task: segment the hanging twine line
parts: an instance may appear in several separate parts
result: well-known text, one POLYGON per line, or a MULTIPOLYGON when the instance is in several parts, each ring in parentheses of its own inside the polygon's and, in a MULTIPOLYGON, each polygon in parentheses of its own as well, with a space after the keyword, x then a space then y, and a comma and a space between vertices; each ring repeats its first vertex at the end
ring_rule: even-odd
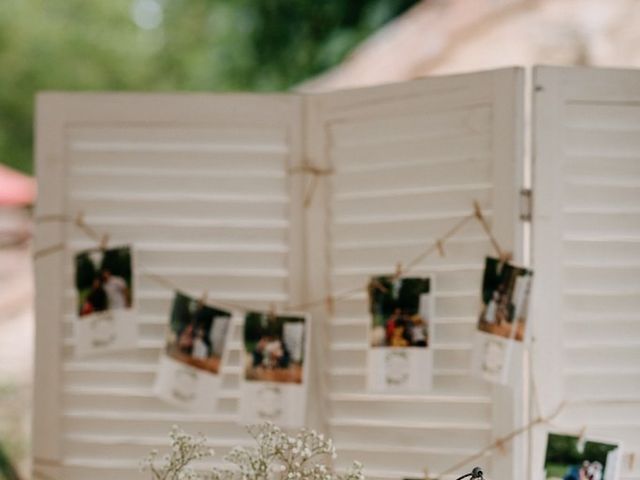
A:
MULTIPOLYGON (((475 453, 466 457, 439 473, 439 475, 434 477, 425 477, 425 480, 439 480, 444 476, 455 472, 466 465, 486 455, 494 450, 497 450, 502 453, 506 453, 507 445, 512 441, 521 435, 533 429, 534 427, 545 424, 549 424, 558 416, 562 413, 568 403, 563 400, 551 414, 546 416, 542 415, 538 394, 537 383, 535 379, 535 375, 531 375, 532 392, 534 396, 535 407, 537 410, 537 417, 524 425, 493 441, 475 453)), ((532 345, 528 345, 527 348, 532 354, 532 345)))
POLYGON ((497 449, 501 450, 506 449, 506 445, 517 437, 539 425, 546 424, 558 416, 565 408, 566 402, 562 401, 555 410, 549 416, 539 416, 526 424, 497 439, 477 452, 457 462, 450 467, 441 472, 436 476, 426 479, 427 480, 439 480, 444 476, 456 472, 467 464, 484 456, 492 451, 497 449))
MULTIPOLYGON (((445 243, 453 237, 466 225, 475 218, 478 218, 478 214, 474 209, 474 212, 461 218, 458 222, 433 243, 411 260, 404 266, 400 261, 396 265, 396 269, 393 278, 398 278, 409 273, 426 258, 435 252, 444 248, 445 243)), ((336 294, 331 295, 334 304, 349 299, 363 291, 363 286, 357 286, 343 291, 336 294)), ((327 299, 322 299, 302 303, 288 308, 285 310, 303 310, 321 305, 327 299)), ((495 239, 491 242, 498 255, 501 256, 503 251, 495 239)), ((488 229, 485 218, 481 210, 478 210, 480 219, 482 218, 488 229)), ((364 286, 365 291, 368 291, 369 285, 364 286)))
MULTIPOLYGON (((474 212, 463 217, 447 231, 405 265, 401 262, 397 263, 393 278, 397 279, 410 272, 426 258, 436 252, 444 255, 444 245, 474 218, 480 221, 496 252, 503 259, 505 255, 504 251, 494 237, 481 209, 478 202, 474 202, 474 212)), ((83 211, 74 216, 50 214, 34 218, 35 223, 60 222, 72 224, 81 230, 87 237, 96 242, 101 249, 106 249, 109 238, 108 233, 101 233, 86 223, 83 211)), ((322 305, 332 314, 335 309, 336 303, 348 300, 362 292, 363 288, 359 285, 334 294, 330 294, 322 298, 281 308, 280 312, 294 312, 304 310, 322 305)), ((137 264, 143 275, 164 287, 191 296, 168 278, 151 271, 143 265, 137 264)), ((324 170, 308 165, 303 165, 292 169, 291 173, 314 172, 314 176, 331 174, 332 170, 324 170)), ((58 244, 36 251, 33 258, 38 259, 65 249, 65 244, 58 244)), ((210 304, 245 312, 255 310, 242 305, 216 299, 210 304)), ((276 314, 278 310, 274 303, 272 309, 276 314)), ((369 285, 367 284, 364 288, 368 292, 369 285)))
MULTIPOLYGON (((531 382, 535 408, 538 416, 526 424, 495 440, 475 453, 457 462, 435 476, 428 475, 428 469, 424 468, 425 480, 440 480, 445 476, 452 473, 495 450, 505 452, 508 444, 521 435, 540 425, 549 424, 562 413, 568 402, 562 401, 553 413, 542 417, 538 390, 534 375, 532 375, 531 382)), ((512 255, 503 249, 493 234, 478 202, 473 203, 473 212, 463 217, 447 231, 405 265, 400 262, 397 263, 393 278, 398 278, 410 272, 426 258, 437 251, 440 256, 445 256, 444 245, 472 220, 478 220, 496 253, 502 261, 508 261, 512 255)), ((106 248, 109 235, 100 233, 85 222, 84 214, 80 212, 74 217, 63 215, 48 215, 35 218, 35 223, 58 222, 69 222, 77 227, 102 248, 106 248)), ((363 290, 361 285, 323 298, 283 308, 282 312, 303 310, 324 304, 328 312, 333 313, 336 303, 349 299, 363 290)), ((189 295, 168 278, 150 271, 142 265, 138 265, 142 275, 171 290, 189 295)), ((324 170, 308 165, 304 165, 291 170, 291 173, 310 173, 314 177, 330 174, 332 170, 324 170)), ((34 257, 41 258, 63 249, 65 245, 54 245, 35 252, 34 257)), ((246 312, 250 310, 244 306, 223 301, 215 300, 214 305, 246 312)), ((268 314, 277 315, 276 304, 271 304, 268 314)), ((381 285, 375 286, 371 282, 364 287, 367 292, 369 288, 385 288, 381 285)), ((199 301, 208 302, 208 292, 204 293, 199 301)), ((587 401, 576 401, 570 403, 592 403, 587 401)), ((47 479, 41 472, 37 472, 39 477, 47 479)))
POLYGON ((319 178, 322 177, 334 174, 334 168, 320 168, 313 165, 306 159, 301 165, 293 167, 288 170, 288 174, 300 174, 311 175, 311 176, 303 197, 303 204, 304 208, 308 208, 310 206, 317 188, 319 178))
POLYGON ((483 229, 487 235, 491 242, 501 261, 506 262, 510 261, 512 257, 512 253, 506 251, 501 248, 488 223, 484 216, 481 208, 479 202, 475 201, 473 202, 474 210, 474 214, 475 218, 479 221, 483 229))
MULTIPOLYGON (((493 451, 497 450, 502 453, 506 453, 508 444, 524 433, 531 431, 535 427, 543 425, 554 426, 553 421, 565 410, 567 406, 575 405, 603 403, 597 400, 587 399, 562 400, 551 414, 543 417, 539 391, 535 375, 532 370, 530 381, 536 417, 522 426, 495 440, 476 452, 462 459, 444 470, 435 476, 430 476, 425 473, 424 480, 441 480, 446 475, 456 472, 470 463, 483 457, 493 451)), ((534 360, 533 353, 535 349, 535 338, 532 338, 530 343, 526 347, 530 357, 530 362, 534 365, 534 360)), ((584 438, 587 432, 587 426, 583 424, 575 434, 580 438, 584 438)), ((635 458, 635 454, 629 454, 627 460, 632 469, 635 458)), ((605 403, 620 404, 621 400, 610 400, 605 403)), ((426 466, 422 471, 429 472, 426 466)))

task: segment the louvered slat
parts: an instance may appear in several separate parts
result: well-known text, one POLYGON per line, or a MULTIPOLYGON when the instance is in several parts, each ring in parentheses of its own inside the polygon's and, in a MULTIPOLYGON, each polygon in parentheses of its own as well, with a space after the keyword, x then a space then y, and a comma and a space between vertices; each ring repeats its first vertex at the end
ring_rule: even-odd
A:
MULTIPOLYGON (((40 377, 58 371, 58 381, 47 390, 37 383, 35 470, 46 470, 55 478, 138 478, 139 457, 168 443, 167 433, 175 423, 192 432, 203 432, 222 455, 234 445, 246 442, 238 407, 242 362, 239 324, 234 324, 220 372, 219 406, 217 415, 200 415, 174 408, 154 397, 152 390, 158 358, 164 347, 164 337, 173 293, 146 274, 158 275, 198 298, 206 289, 209 299, 241 304, 251 308, 267 308, 273 301, 283 305, 300 302, 299 286, 300 242, 291 226, 300 222, 296 188, 301 180, 287 176, 288 169, 300 161, 300 102, 295 96, 238 96, 50 95, 41 98, 41 137, 46 130, 56 137, 55 142, 43 140, 38 169, 42 183, 54 181, 43 176, 54 152, 62 180, 55 190, 40 197, 39 212, 64 214, 72 217, 83 211, 85 222, 99 232, 108 233, 110 244, 133 244, 136 253, 135 298, 140 335, 136 350, 83 359, 75 358, 73 329, 75 306, 72 260, 75 251, 93 246, 93 241, 71 223, 63 226, 60 239, 66 246, 55 267, 38 261, 38 277, 50 283, 62 280, 56 290, 62 302, 59 315, 50 315, 45 325, 42 313, 48 307, 39 303, 38 336, 58 343, 59 357, 42 357, 37 366, 40 377), (50 420, 57 428, 46 430, 42 419, 50 420), (47 211, 50 203, 60 204, 60 210, 47 211)), ((51 240, 42 226, 38 232, 39 241, 44 244, 51 240)))
MULTIPOLYGON (((587 436, 621 441, 626 455, 622 462, 622 478, 640 478, 640 465, 629 454, 640 455, 640 275, 640 74, 630 71, 544 68, 535 69, 536 92, 534 102, 536 120, 534 152, 534 268, 537 277, 550 280, 536 287, 534 306, 537 343, 540 347, 536 369, 544 406, 549 410, 563 398, 569 403, 555 424, 577 435, 585 425, 587 436), (550 367, 559 373, 556 377, 543 374, 550 367)), ((536 440, 536 453, 540 457, 543 443, 541 434, 536 440)))
MULTIPOLYGON (((310 257, 312 291, 335 294, 362 286, 362 290, 335 304, 333 316, 326 316, 326 330, 315 334, 326 339, 324 357, 325 406, 328 426, 339 451, 348 450, 349 457, 363 459, 368 477, 397 478, 401 476, 422 477, 425 468, 436 475, 488 443, 505 429, 513 428, 515 417, 508 426, 495 423, 496 410, 513 401, 498 398, 487 383, 471 378, 470 363, 484 257, 492 249, 479 224, 471 222, 445 246, 446 257, 431 256, 414 269, 410 276, 431 275, 434 279, 435 317, 433 321, 434 390, 418 396, 372 394, 366 390, 369 312, 365 287, 372 275, 393 274, 396 263, 410 261, 471 211, 474 199, 478 201, 507 248, 512 248, 517 229, 512 206, 499 201, 502 195, 515 195, 519 171, 513 167, 520 147, 517 137, 507 137, 519 120, 517 96, 520 74, 515 70, 442 79, 432 78, 406 84, 335 93, 309 99, 307 143, 311 162, 335 172, 322 183, 310 221, 321 220, 324 207, 329 213, 324 224, 310 231, 310 250, 326 251, 328 266, 310 257)), ((484 467, 493 467, 493 477, 510 476, 517 470, 512 456, 482 460, 484 467)), ((315 311, 314 316, 326 315, 324 311, 315 311)))

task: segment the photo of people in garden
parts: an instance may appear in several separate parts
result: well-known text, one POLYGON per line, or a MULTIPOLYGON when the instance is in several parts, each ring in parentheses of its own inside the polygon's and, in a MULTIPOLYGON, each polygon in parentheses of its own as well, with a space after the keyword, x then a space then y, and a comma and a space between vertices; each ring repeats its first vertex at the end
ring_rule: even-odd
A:
POLYGON ((224 349, 227 332, 231 321, 231 313, 206 305, 202 301, 190 297, 180 292, 176 292, 172 306, 166 345, 166 354, 176 360, 210 373, 218 374, 224 349))
POLYGON ((84 317, 91 314, 113 310, 128 309, 132 307, 133 290, 132 277, 132 255, 130 246, 105 249, 98 248, 79 252, 75 257, 75 281, 78 300, 77 309, 79 317, 84 317))
POLYGON ((371 334, 371 347, 419 347, 426 348, 429 344, 429 329, 431 302, 431 278, 398 278, 390 276, 379 276, 371 278, 368 288, 372 327, 371 334))
POLYGON ((263 381, 283 383, 303 383, 303 365, 305 360, 306 323, 304 317, 292 316, 283 316, 260 312, 248 312, 245 317, 244 335, 245 355, 245 379, 252 381, 263 381))
POLYGON ((549 480, 614 480, 618 468, 619 454, 619 445, 594 441, 576 436, 548 433, 544 470, 545 478, 549 480))
POLYGON ((520 267, 514 266, 497 258, 487 257, 486 260, 482 288, 482 307, 478 322, 478 329, 491 334, 520 341, 524 339, 530 290, 533 271, 520 267))

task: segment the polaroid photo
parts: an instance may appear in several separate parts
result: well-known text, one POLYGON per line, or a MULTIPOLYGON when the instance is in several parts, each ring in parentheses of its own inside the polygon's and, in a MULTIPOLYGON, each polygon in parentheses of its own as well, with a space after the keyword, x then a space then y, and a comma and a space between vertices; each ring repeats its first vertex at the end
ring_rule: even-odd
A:
POLYGON ((134 284, 133 277, 134 269, 132 249, 129 245, 104 249, 98 248, 78 252, 75 256, 75 284, 77 297, 76 310, 76 319, 74 323, 75 341, 75 355, 79 357, 135 348, 137 344, 138 334, 137 320, 134 311, 134 284))
POLYGON ((368 285, 370 318, 367 382, 369 391, 393 393, 418 393, 428 391, 432 388, 433 366, 433 349, 429 347, 433 338, 431 325, 433 320, 433 281, 430 277, 418 278, 396 278, 392 276, 372 277, 368 285))
POLYGON ((585 437, 548 432, 543 471, 543 478, 549 480, 615 480, 619 475, 621 460, 621 446, 620 442, 603 441, 585 437))
POLYGON ((207 305, 201 301, 180 293, 176 292, 173 302, 167 331, 165 351, 160 358, 154 388, 154 394, 168 403, 202 413, 214 413, 221 382, 219 373, 228 339, 232 317, 231 312, 207 305))
POLYGON ((477 326, 478 330, 486 333, 521 342, 525 339, 528 308, 533 271, 525 268, 514 266, 507 262, 503 262, 496 258, 486 257, 482 288, 482 304, 477 326))
POLYGON ((244 422, 271 421, 285 427, 299 427, 305 425, 309 364, 309 316, 304 314, 277 315, 261 312, 246 312, 243 339, 244 349, 244 373, 240 411, 244 422))
POLYGON ((490 257, 486 257, 481 294, 481 304, 476 333, 473 341, 472 368, 474 375, 492 383, 504 385, 510 384, 522 364, 523 344, 526 337, 527 314, 533 275, 533 271, 490 257))

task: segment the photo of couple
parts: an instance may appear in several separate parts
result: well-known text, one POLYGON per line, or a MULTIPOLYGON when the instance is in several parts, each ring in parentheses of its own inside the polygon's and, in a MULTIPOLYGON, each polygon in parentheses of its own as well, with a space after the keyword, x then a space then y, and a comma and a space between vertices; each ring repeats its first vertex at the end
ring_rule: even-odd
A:
POLYGON ((75 257, 75 281, 78 298, 77 311, 80 318, 91 314, 114 310, 130 309, 132 305, 133 290, 132 279, 132 256, 130 247, 126 246, 117 248, 101 249, 93 249, 80 252, 75 257))
POLYGON ((304 317, 290 316, 279 316, 267 313, 257 312, 248 312, 245 317, 244 335, 245 355, 245 379, 252 381, 265 381, 283 383, 303 383, 303 364, 305 360, 305 330, 306 326, 304 317))
POLYGON ((478 329, 487 333, 519 341, 524 339, 530 290, 533 272, 527 269, 511 265, 496 258, 486 257, 482 289, 482 308, 478 323, 478 329))
POLYGON ((186 364, 211 373, 218 374, 222 356, 224 349, 227 331, 231 321, 231 313, 204 304, 201 300, 197 300, 181 293, 176 292, 173 302, 167 336, 166 349, 167 355, 176 360, 186 364))
POLYGON ((612 443, 605 443, 582 438, 576 436, 548 433, 544 470, 545 474, 544 478, 550 480, 614 480, 617 474, 619 459, 619 445, 612 443))
POLYGON ((371 347, 413 347, 426 348, 429 344, 429 331, 431 292, 431 278, 398 278, 391 276, 379 276, 371 279, 368 286, 370 311, 372 317, 371 347))

